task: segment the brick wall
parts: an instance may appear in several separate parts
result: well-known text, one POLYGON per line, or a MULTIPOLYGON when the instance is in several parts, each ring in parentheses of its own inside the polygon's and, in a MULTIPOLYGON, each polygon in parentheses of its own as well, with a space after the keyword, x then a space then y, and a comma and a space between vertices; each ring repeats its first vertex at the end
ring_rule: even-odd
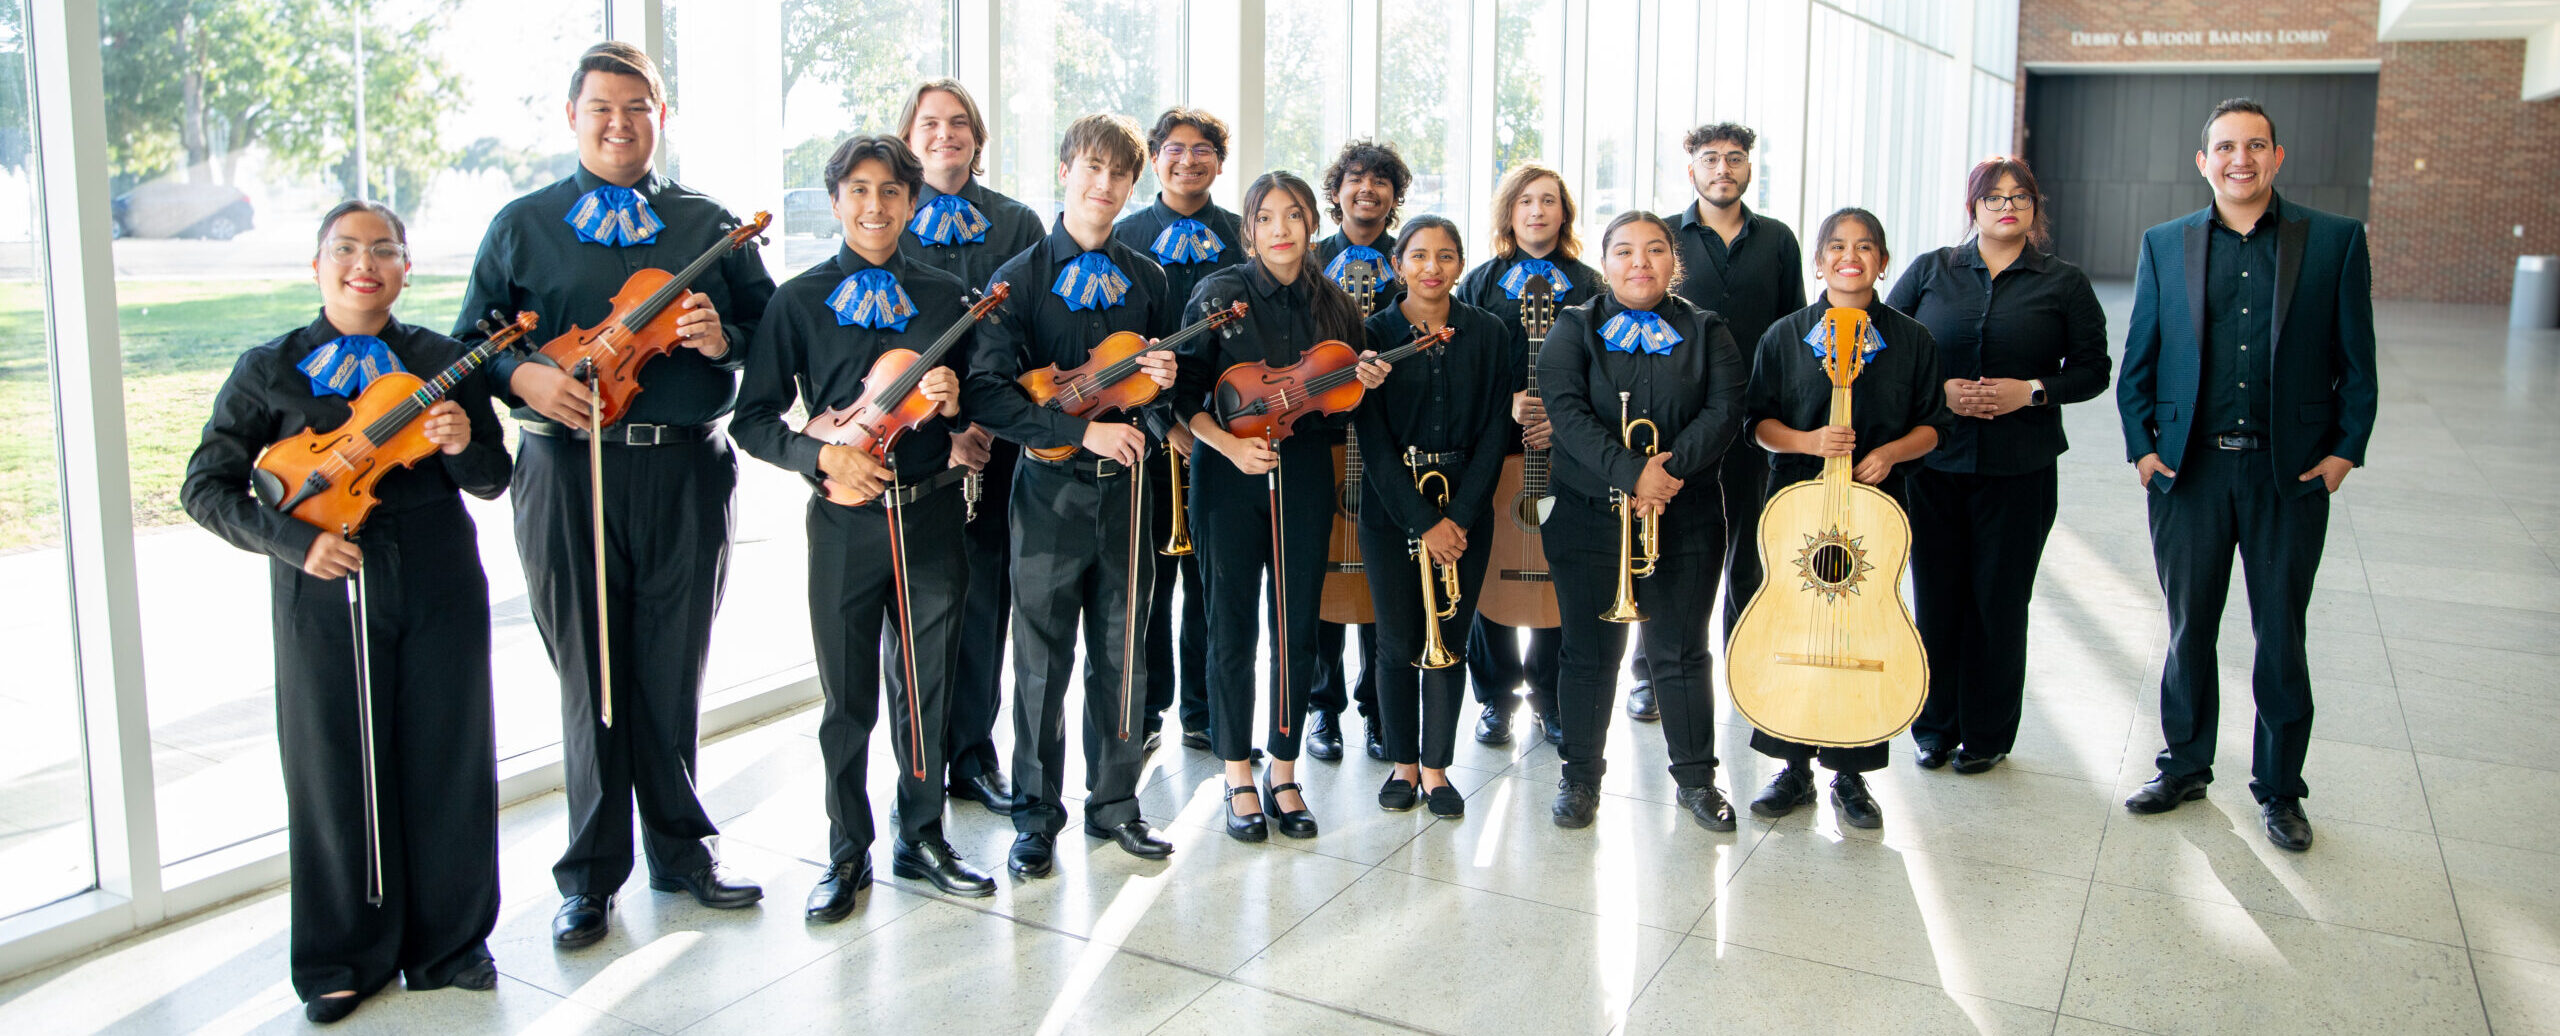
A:
POLYGON ((2515 255, 2560 253, 2560 101, 2521 102, 2522 40, 2383 43, 2374 38, 2378 5, 2371 0, 2268 0, 2243 7, 2190 0, 2021 0, 2019 19, 2020 63, 2066 63, 2366 60, 2379 62, 2374 169, 2369 226, 2377 298, 2504 304, 2510 295, 2515 255))

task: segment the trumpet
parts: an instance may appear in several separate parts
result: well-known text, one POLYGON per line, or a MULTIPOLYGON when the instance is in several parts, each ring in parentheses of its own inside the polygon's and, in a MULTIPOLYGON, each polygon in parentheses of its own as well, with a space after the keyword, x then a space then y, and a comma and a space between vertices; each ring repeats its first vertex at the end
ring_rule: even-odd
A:
MULTIPOLYGON (((1659 558, 1660 515, 1637 517, 1631 494, 1613 489, 1612 494, 1621 521, 1620 564, 1615 598, 1611 607, 1600 617, 1605 621, 1624 623, 1641 622, 1646 618, 1633 599, 1632 580, 1652 575, 1659 558)), ((1658 453, 1660 429, 1649 419, 1627 419, 1630 393, 1620 391, 1623 445, 1630 450, 1637 450, 1636 436, 1639 429, 1647 434, 1640 452, 1649 457, 1658 453)))
MULTIPOLYGON (((1460 578, 1456 565, 1435 565, 1420 539, 1408 540, 1409 554, 1417 560, 1421 586, 1426 638, 1422 654, 1414 663, 1418 668, 1441 669, 1456 665, 1460 659, 1446 648, 1440 625, 1441 621, 1454 618, 1461 595, 1460 578)), ((1446 508, 1450 495, 1449 481, 1441 472, 1421 470, 1420 449, 1408 445, 1405 460, 1413 476, 1416 491, 1437 508, 1446 508), (1436 479, 1438 486, 1436 497, 1430 486, 1436 479)))
POLYGON ((1194 548, 1187 526, 1186 515, 1184 469, 1181 454, 1168 444, 1165 451, 1171 470, 1171 491, 1170 532, 1166 542, 1158 552, 1166 556, 1181 556, 1193 554, 1194 548))

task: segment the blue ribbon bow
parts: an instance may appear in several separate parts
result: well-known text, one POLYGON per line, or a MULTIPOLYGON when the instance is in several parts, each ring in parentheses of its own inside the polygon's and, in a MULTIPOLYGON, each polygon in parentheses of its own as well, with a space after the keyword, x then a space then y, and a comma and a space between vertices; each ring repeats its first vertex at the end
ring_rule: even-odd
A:
POLYGON ((564 221, 575 229, 580 241, 620 247, 650 243, 664 226, 643 198, 633 189, 607 184, 585 193, 572 207, 564 221))
POLYGON ((901 333, 918 310, 894 275, 885 269, 868 268, 846 277, 827 299, 827 305, 835 314, 839 326, 859 326, 876 329, 884 328, 901 333))
MULTIPOLYGON (((1832 357, 1832 339, 1829 333, 1831 321, 1821 320, 1816 323, 1803 339, 1811 348, 1817 358, 1827 360, 1832 357)), ((1863 365, 1886 347, 1886 343, 1869 322, 1860 326, 1860 336, 1863 347, 1860 360, 1863 365)))
POLYGON ((321 345, 296 366, 308 378, 315 398, 336 395, 352 399, 359 395, 377 378, 392 372, 405 372, 405 368, 381 338, 367 335, 345 335, 321 345))
POLYGON ((1599 331, 1609 351, 1666 355, 1684 338, 1656 313, 1642 310, 1625 310, 1608 320, 1599 331))
POLYGON ((1089 251, 1080 254, 1062 266, 1051 291, 1065 302, 1069 310, 1101 310, 1120 306, 1130 287, 1130 280, 1104 252, 1089 251))
POLYGON ((925 244, 932 246, 951 246, 983 243, 991 223, 973 204, 955 194, 941 194, 930 200, 916 213, 907 228, 925 244))
POLYGON ((1225 245, 1209 226, 1196 219, 1182 218, 1168 225, 1152 243, 1150 250, 1161 263, 1168 265, 1214 262, 1222 257, 1225 245))
POLYGON ((1325 276, 1348 289, 1347 278, 1350 264, 1354 262, 1367 262, 1375 269, 1378 285, 1382 286, 1395 280, 1395 274, 1385 255, 1374 248, 1358 245, 1349 245, 1328 264, 1324 271, 1325 276))
POLYGON ((1545 277, 1554 295, 1559 297, 1573 290, 1574 284, 1551 261, 1540 259, 1523 259, 1511 268, 1499 283, 1510 299, 1519 300, 1533 277, 1545 277))

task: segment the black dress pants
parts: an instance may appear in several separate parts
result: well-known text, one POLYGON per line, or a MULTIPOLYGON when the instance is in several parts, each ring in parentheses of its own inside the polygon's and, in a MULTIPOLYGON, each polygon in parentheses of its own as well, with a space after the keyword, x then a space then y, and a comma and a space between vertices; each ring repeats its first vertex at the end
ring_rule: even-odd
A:
POLYGON ((2057 512, 2057 468, 2051 465, 2017 475, 1984 475, 1920 469, 1909 478, 1914 614, 1929 660, 1930 685, 1926 702, 1912 729, 1915 742, 1924 749, 1963 750, 1985 756, 2008 753, 2014 745, 2022 707, 2030 600, 2042 551, 2057 512))
MULTIPOLYGON (((1815 759, 1837 773, 1862 773, 1883 769, 1889 764, 1890 750, 1889 742, 1857 747, 1816 746, 1792 741, 1755 729, 1750 738, 1750 746, 1761 754, 1796 765, 1815 759)), ((1759 590, 1764 576, 1756 560, 1747 573, 1737 572, 1729 582, 1745 605, 1759 590), (1747 574, 1749 578, 1746 584, 1741 577, 1747 574)), ((1891 497, 1908 512, 1910 507, 1904 476, 1897 471, 1876 487, 1891 497)), ((1772 486, 1755 511, 1766 507, 1766 498, 1785 486, 1772 486)), ((1738 607, 1732 613, 1737 621, 1740 613, 1738 607)), ((1892 592, 1900 592, 1897 584, 1892 592)))
POLYGON ((967 584, 960 638, 972 648, 960 654, 951 690, 950 719, 945 749, 950 779, 955 782, 1000 769, 1000 757, 991 736, 1002 715, 1000 682, 1012 603, 1010 564, 1009 494, 1021 452, 1018 445, 1001 439, 990 440, 990 457, 982 473, 983 493, 976 506, 977 519, 964 523, 967 584))
POLYGON ((1508 712, 1524 682, 1531 705, 1540 715, 1554 715, 1563 627, 1527 628, 1528 648, 1524 656, 1517 638, 1522 629, 1491 623, 1480 612, 1469 630, 1466 657, 1476 702, 1508 712))
POLYGON ((1147 466, 1131 470, 1082 454, 1058 465, 1027 457, 1017 467, 1012 499, 1014 613, 1014 824, 1019 832, 1057 835, 1065 826, 1065 699, 1076 668, 1079 627, 1084 651, 1082 733, 1088 826, 1106 828, 1140 818, 1136 795, 1144 758, 1146 676, 1142 638, 1155 579, 1156 546, 1147 517, 1147 466))
MULTIPOLYGON (((1381 738, 1390 762, 1445 770, 1452 760, 1467 677, 1463 664, 1425 670, 1416 664, 1424 652, 1428 625, 1435 622, 1445 650, 1459 658, 1464 647, 1455 638, 1474 624, 1476 600, 1491 554, 1491 520, 1502 520, 1500 515, 1487 515, 1466 531, 1469 545, 1457 564, 1460 590, 1452 618, 1438 619, 1423 615, 1422 572, 1419 562, 1406 556, 1408 541, 1404 530, 1385 526, 1382 518, 1365 518, 1358 528, 1361 549, 1367 572, 1379 642, 1376 677, 1381 738)), ((1447 609, 1446 586, 1433 576, 1434 600, 1447 609)))
POLYGON ((382 901, 371 904, 371 840, 366 824, 353 628, 346 580, 317 580, 282 562, 270 562, 278 732, 289 826, 290 915, 289 960, 294 991, 305 1002, 342 989, 371 994, 402 973, 412 988, 438 988, 483 959, 499 908, 496 784, 488 596, 472 523, 457 500, 395 513, 377 511, 355 539, 363 554, 382 874, 382 901))
MULTIPOLYGON (((1205 733, 1209 727, 1209 709, 1205 683, 1206 625, 1202 578, 1196 545, 1192 553, 1157 558, 1145 638, 1147 702, 1145 727, 1150 735, 1161 729, 1165 711, 1179 703, 1180 729, 1205 733)), ((1171 531, 1173 487, 1169 469, 1160 457, 1147 480, 1156 549, 1161 547, 1171 531)), ((1191 525, 1186 498, 1186 528, 1191 525)), ((1185 462, 1186 481, 1190 478, 1189 461, 1185 462)))
MULTIPOLYGON (((1768 492, 1769 468, 1768 452, 1755 445, 1746 431, 1720 459, 1717 470, 1717 481, 1727 522, 1724 536, 1722 637, 1727 639, 1762 578, 1756 540, 1759 517, 1768 492)), ((1638 683, 1649 683, 1651 679, 1644 642, 1639 638, 1630 667, 1631 678, 1638 683)))
POLYGON ((867 788, 869 745, 879 716, 884 663, 892 729, 889 739, 899 764, 896 799, 900 839, 914 844, 941 840, 945 797, 942 749, 948 735, 950 682, 960 648, 961 602, 967 570, 961 533, 963 508, 960 488, 955 482, 898 507, 844 507, 814 494, 808 505, 809 599, 813 639, 824 701, 818 735, 825 778, 831 864, 846 864, 865 857, 876 836, 867 788))
POLYGON ((2327 531, 2330 500, 2321 488, 2300 496, 2286 495, 2277 486, 2294 484, 2296 471, 2273 472, 2266 450, 2224 451, 2205 444, 2188 450, 2172 490, 2147 494, 2155 563, 2169 608, 2170 640, 2161 688, 2161 710, 2165 744, 2157 763, 2165 775, 2210 779, 2216 744, 2219 698, 2217 642, 2235 548, 2240 559, 2256 643, 2252 687, 2256 710, 2251 789, 2257 798, 2308 795, 2302 774, 2314 711, 2306 648, 2306 615, 2327 531))
POLYGON ((1268 476, 1246 475, 1213 450, 1196 450, 1190 512, 1203 564, 1208 620, 1207 670, 1213 752, 1229 762, 1247 760, 1256 721, 1254 675, 1260 614, 1268 604, 1273 642, 1266 749, 1275 760, 1294 761, 1299 755, 1308 696, 1315 669, 1316 620, 1332 511, 1332 470, 1329 452, 1318 436, 1300 436, 1281 443, 1281 464, 1268 476), (1264 590, 1265 572, 1272 576, 1270 592, 1264 590))
POLYGON ((702 840, 718 832, 697 798, 695 775, 700 693, 712 628, 725 580, 737 462, 726 437, 654 446, 603 447, 613 710, 613 726, 601 725, 595 615, 597 610, 587 441, 526 433, 523 437, 510 491, 515 503, 515 533, 533 616, 560 678, 565 786, 570 837, 553 875, 562 895, 610 895, 621 887, 633 867, 633 803, 637 801, 643 849, 652 875, 673 877, 698 871, 713 861, 702 840))
MULTIPOLYGON (((1715 494, 1710 490, 1675 496, 1660 537, 1662 552, 1652 575, 1633 581, 1634 598, 1649 620, 1636 626, 1652 660, 1652 676, 1675 781, 1682 787, 1712 787, 1716 760, 1708 626, 1723 539, 1715 494), (1685 507, 1692 512, 1673 519, 1685 507)), ((1556 584, 1563 634, 1559 697, 1564 778, 1597 786, 1606 770, 1604 752, 1629 625, 1600 619, 1613 603, 1621 566, 1619 517, 1612 506, 1561 494, 1543 529, 1542 542, 1556 584)))
MULTIPOLYGON (((1379 639, 1375 624, 1347 624, 1319 621, 1316 637, 1317 668, 1308 706, 1314 710, 1336 714, 1356 710, 1364 718, 1374 720, 1376 716, 1379 639), (1347 642, 1357 643, 1356 674, 1347 679, 1344 652, 1347 642), (1356 636, 1346 637, 1347 632, 1355 629, 1356 636)), ((1366 564, 1364 548, 1364 573, 1374 574, 1377 569, 1366 564)))

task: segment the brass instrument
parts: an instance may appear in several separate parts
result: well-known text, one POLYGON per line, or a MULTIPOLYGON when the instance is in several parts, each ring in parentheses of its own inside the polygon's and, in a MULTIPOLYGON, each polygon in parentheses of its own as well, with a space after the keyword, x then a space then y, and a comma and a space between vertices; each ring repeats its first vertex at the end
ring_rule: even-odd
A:
MULTIPOLYGON (((1659 558, 1660 519, 1658 514, 1637 518, 1632 495, 1623 491, 1611 490, 1621 521, 1621 561, 1615 599, 1611 607, 1600 617, 1605 621, 1624 623, 1641 622, 1646 618, 1634 601, 1631 580, 1652 575, 1659 558), (1641 561, 1636 554, 1639 541, 1642 549, 1641 561)), ((1627 419, 1630 393, 1621 391, 1619 395, 1621 401, 1622 441, 1627 449, 1637 450, 1636 434, 1640 429, 1647 434, 1640 452, 1649 457, 1658 453, 1660 429, 1649 419, 1627 419)))
POLYGON ((1184 468, 1181 454, 1168 444, 1166 452, 1171 471, 1171 492, 1170 531, 1167 542, 1161 547, 1159 553, 1166 556, 1181 556, 1193 554, 1194 548, 1187 526, 1186 515, 1184 468))
MULTIPOLYGON (((1435 564, 1419 538, 1409 541, 1409 553, 1417 560, 1420 577, 1426 636, 1423 652, 1414 664, 1421 669, 1441 669, 1456 665, 1460 661, 1446 646, 1440 626, 1441 621, 1454 618, 1461 595, 1460 576, 1456 566, 1435 564)), ((1445 509, 1450 495, 1449 481, 1441 472, 1421 470, 1420 449, 1409 445, 1406 449, 1406 462, 1413 473, 1416 492, 1436 507, 1445 509), (1439 483, 1436 498, 1429 486, 1435 480, 1439 483)))

